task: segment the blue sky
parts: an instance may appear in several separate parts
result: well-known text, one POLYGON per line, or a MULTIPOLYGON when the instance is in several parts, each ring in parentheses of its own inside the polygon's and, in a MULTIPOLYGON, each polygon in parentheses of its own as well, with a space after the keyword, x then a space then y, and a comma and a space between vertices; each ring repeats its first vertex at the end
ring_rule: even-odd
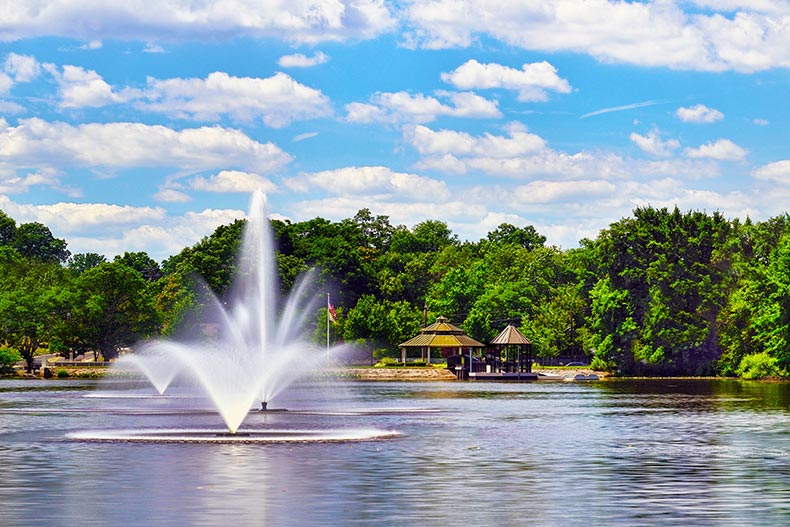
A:
POLYGON ((300 221, 320 216, 332 220, 348 219, 363 207, 410 227, 426 219, 444 220, 461 239, 477 241, 503 222, 533 226, 553 244, 567 249, 644 205, 721 212, 729 218, 767 219, 790 210, 790 2, 765 0, 550 1, 354 0, 251 1, 128 0, 103 4, 90 0, 0 0, 0 208, 20 223, 39 220, 68 242, 71 252, 97 252, 111 257, 125 251, 145 251, 160 261, 246 213, 250 191, 264 188, 272 216, 300 221))

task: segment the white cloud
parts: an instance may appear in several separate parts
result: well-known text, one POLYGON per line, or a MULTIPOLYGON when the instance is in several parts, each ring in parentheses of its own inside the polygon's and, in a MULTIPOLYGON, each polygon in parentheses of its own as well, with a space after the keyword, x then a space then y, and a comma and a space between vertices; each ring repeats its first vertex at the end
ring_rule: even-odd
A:
POLYGON ((146 42, 143 52, 146 53, 160 54, 165 52, 164 48, 160 44, 153 42, 146 42))
POLYGON ((81 46, 80 45, 80 49, 87 50, 97 50, 102 48, 103 44, 101 40, 92 40, 87 43, 81 46))
POLYGON ((33 56, 17 54, 12 52, 7 55, 3 65, 3 71, 14 78, 16 82, 30 82, 39 76, 41 72, 41 65, 33 56))
POLYGON ((281 128, 295 120, 310 119, 329 116, 332 112, 330 101, 321 91, 302 85, 286 74, 279 73, 267 78, 234 77, 222 72, 213 72, 204 79, 195 78, 183 79, 177 78, 161 80, 149 78, 148 86, 143 95, 146 102, 140 101, 139 106, 149 111, 160 112, 180 118, 215 121, 226 115, 238 121, 249 121, 259 117, 268 127, 281 128))
POLYGON ((652 101, 646 101, 599 109, 585 114, 579 118, 584 119, 595 116, 605 114, 630 110, 657 105, 662 103, 662 101, 650 100, 652 101))
POLYGON ((526 128, 519 123, 511 123, 507 129, 509 137, 498 136, 488 133, 475 137, 468 133, 449 130, 434 131, 427 127, 420 125, 405 129, 405 138, 420 154, 429 156, 451 154, 467 156, 485 156, 495 158, 502 158, 515 157, 537 153, 545 149, 546 145, 545 141, 537 135, 528 132, 526 128))
POLYGON ((528 63, 523 65, 520 70, 494 63, 482 64, 475 60, 471 59, 451 72, 441 74, 441 79, 462 90, 501 88, 518 91, 520 101, 548 101, 548 91, 555 91, 561 93, 569 93, 571 88, 568 82, 558 76, 556 68, 547 62, 528 63))
POLYGON ((8 75, 0 71, 0 95, 7 95, 10 91, 13 86, 14 82, 12 78, 8 75))
POLYGON ((758 180, 762 180, 790 185, 790 160, 781 160, 760 167, 752 172, 752 176, 758 180))
POLYGON ((195 128, 178 131, 159 125, 150 126, 138 123, 91 123, 75 126, 62 122, 48 122, 38 118, 20 119, 18 126, 12 127, 0 119, 0 166, 6 163, 18 170, 28 167, 83 167, 95 170, 155 167, 175 167, 188 173, 216 169, 239 169, 265 173, 280 168, 291 160, 290 156, 271 143, 258 143, 239 131, 216 126, 195 128))
POLYGON ((137 224, 142 221, 160 221, 166 216, 164 209, 157 207, 143 207, 123 206, 99 203, 69 203, 62 202, 54 204, 30 206, 31 213, 40 222, 66 233, 78 233, 82 231, 93 231, 106 229, 112 226, 137 224))
POLYGON ((790 66, 790 57, 786 52, 790 39, 790 26, 786 22, 790 12, 785 4, 773 4, 774 9, 762 9, 753 2, 732 3, 719 9, 718 3, 708 2, 709 13, 694 9, 684 12, 685 3, 674 0, 646 2, 556 0, 552 2, 524 2, 520 0, 500 0, 493 9, 488 0, 466 0, 462 8, 452 0, 412 0, 407 3, 404 15, 407 21, 406 46, 434 49, 471 46, 483 35, 526 49, 553 52, 567 51, 585 53, 601 61, 688 70, 717 71, 732 70, 746 72, 790 66))
POLYGON ((207 209, 182 215, 170 215, 161 207, 139 207, 101 203, 74 203, 62 202, 45 205, 34 205, 15 202, 0 193, 0 208, 19 223, 36 221, 47 225, 56 237, 65 239, 72 253, 96 252, 111 258, 126 251, 146 251, 153 259, 160 261, 195 243, 212 232, 220 225, 225 225, 245 216, 245 211, 230 209, 207 209))
POLYGON ((257 190, 261 190, 265 193, 269 193, 276 190, 276 186, 268 179, 257 174, 239 171, 224 170, 207 178, 200 176, 196 176, 191 182, 191 186, 194 190, 224 193, 230 192, 235 193, 251 193, 257 190))
POLYGON ((497 118, 501 117, 497 102, 489 100, 469 92, 437 92, 437 97, 448 100, 449 104, 445 104, 435 97, 419 94, 413 95, 404 91, 393 93, 378 93, 371 97, 371 104, 359 103, 353 103, 346 105, 347 114, 345 119, 350 122, 368 123, 373 122, 400 123, 421 123, 430 122, 441 116, 447 116, 471 118, 497 118))
POLYGON ((481 171, 488 174, 524 179, 542 175, 551 175, 565 179, 579 178, 591 172, 601 177, 618 177, 625 173, 623 159, 610 154, 595 155, 585 152, 569 154, 552 150, 541 137, 526 131, 522 124, 512 123, 506 129, 507 136, 498 136, 487 133, 480 136, 473 136, 467 133, 444 130, 436 131, 424 126, 408 127, 404 133, 404 139, 424 156, 416 165, 417 168, 460 173, 472 171, 481 171))
POLYGON ((126 97, 114 92, 111 86, 96 72, 92 70, 86 70, 78 66, 64 65, 61 72, 54 64, 45 64, 44 68, 54 77, 60 88, 60 107, 67 108, 100 107, 109 104, 125 102, 126 97))
POLYGON ((428 195, 436 202, 446 200, 450 194, 446 184, 441 181, 413 174, 397 172, 382 166, 363 166, 361 167, 350 167, 307 174, 303 174, 286 182, 287 187, 299 192, 305 192, 318 188, 333 194, 350 196, 354 195, 399 197, 413 199, 423 199, 428 195))
POLYGON ((730 140, 726 139, 720 139, 715 141, 703 144, 696 148, 688 148, 684 151, 685 155, 691 158, 707 158, 724 161, 743 161, 749 152, 730 140))
POLYGON ((120 40, 144 40, 166 39, 170 41, 227 39, 237 37, 284 39, 291 42, 311 44, 321 42, 374 38, 392 28, 395 22, 387 7, 379 0, 325 0, 278 2, 269 2, 263 7, 258 0, 236 0, 232 2, 193 2, 178 0, 152 3, 148 0, 131 0, 103 3, 99 10, 93 0, 48 0, 44 2, 11 2, 4 6, 4 24, 0 39, 8 41, 45 36, 56 36, 87 40, 111 39, 120 40))
MULTIPOLYGON (((0 113, 8 115, 24 113, 25 108, 18 104, 11 101, 6 101, 0 100, 0 113)), ((0 73, 0 80, 2 76, 0 73)))
POLYGON ((617 186, 608 181, 600 180, 549 181, 542 180, 531 182, 526 185, 518 187, 512 192, 512 198, 521 203, 550 203, 556 205, 560 203, 584 201, 611 195, 617 192, 617 186))
POLYGON ((767 126, 771 123, 766 119, 760 118, 756 118, 752 121, 754 125, 763 126, 767 126))
POLYGON ((656 130, 652 130, 645 136, 635 133, 630 134, 631 141, 635 143, 641 150, 652 156, 659 157, 666 157, 670 156, 680 147, 680 143, 675 139, 662 140, 660 133, 656 130))
POLYGON ((691 107, 681 107, 676 110, 676 116, 684 122, 697 123, 712 123, 724 119, 724 114, 718 110, 709 108, 706 105, 698 104, 691 107))
POLYGON ((165 188, 160 190, 154 195, 154 199, 159 202, 172 203, 185 203, 191 201, 191 197, 187 194, 178 190, 170 188, 165 188))
POLYGON ((297 54, 285 55, 278 59, 278 63, 281 67, 288 68, 307 68, 326 63, 329 59, 329 56, 318 50, 313 56, 307 56, 303 54, 297 54))
POLYGON ((298 134, 297 136, 293 137, 292 142, 300 142, 317 136, 319 132, 305 132, 307 133, 298 134))

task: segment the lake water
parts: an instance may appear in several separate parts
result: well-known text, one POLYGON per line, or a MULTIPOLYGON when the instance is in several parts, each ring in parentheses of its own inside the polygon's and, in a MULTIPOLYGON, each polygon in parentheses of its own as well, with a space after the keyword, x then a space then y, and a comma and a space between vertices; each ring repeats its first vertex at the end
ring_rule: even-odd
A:
POLYGON ((346 407, 348 414, 284 412, 249 415, 243 429, 371 428, 401 432, 397 438, 363 442, 276 444, 180 444, 102 443, 69 440, 67 434, 89 430, 222 427, 217 417, 207 412, 155 411, 143 416, 135 409, 157 409, 155 399, 94 398, 96 383, 79 381, 0 381, 0 525, 5 526, 378 526, 624 526, 647 525, 698 526, 777 526, 790 524, 790 384, 725 381, 620 381, 585 383, 542 382, 527 384, 338 382, 333 389, 340 399, 308 396, 290 401, 290 409, 346 407))

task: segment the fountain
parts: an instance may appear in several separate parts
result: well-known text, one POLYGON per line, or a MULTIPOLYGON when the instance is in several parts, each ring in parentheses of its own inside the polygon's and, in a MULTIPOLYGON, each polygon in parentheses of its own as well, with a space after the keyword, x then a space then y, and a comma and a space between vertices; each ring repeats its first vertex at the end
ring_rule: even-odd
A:
POLYGON ((315 313, 316 294, 309 295, 311 275, 302 277, 285 300, 278 317, 277 302, 277 277, 271 232, 265 214, 265 198, 262 192, 255 192, 251 199, 249 216, 244 232, 235 281, 225 304, 209 293, 207 303, 200 315, 203 321, 209 320, 212 332, 196 331, 177 339, 162 339, 150 341, 119 361, 119 366, 134 370, 145 377, 163 397, 176 378, 196 388, 195 396, 205 397, 221 417, 227 430, 223 435, 212 431, 124 431, 84 432, 70 435, 74 439, 111 441, 122 437, 129 441, 198 441, 214 442, 229 439, 246 442, 253 441, 333 440, 388 437, 394 433, 380 430, 351 431, 345 436, 337 431, 239 431, 240 427, 254 407, 270 413, 269 403, 306 373, 324 368, 342 347, 324 349, 309 343, 303 338, 307 317, 315 313))

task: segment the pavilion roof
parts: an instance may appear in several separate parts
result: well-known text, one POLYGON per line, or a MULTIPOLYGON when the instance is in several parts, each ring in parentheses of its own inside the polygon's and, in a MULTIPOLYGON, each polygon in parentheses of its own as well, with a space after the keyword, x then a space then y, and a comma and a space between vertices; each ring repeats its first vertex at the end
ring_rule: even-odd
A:
POLYGON ((447 321, 446 317, 437 317, 436 322, 422 329, 418 335, 400 344, 399 347, 420 347, 443 348, 474 347, 485 347, 485 345, 474 339, 464 334, 463 330, 447 321))
POLYGON ((512 324, 506 327, 500 334, 491 341, 491 345, 528 345, 532 343, 512 324))

